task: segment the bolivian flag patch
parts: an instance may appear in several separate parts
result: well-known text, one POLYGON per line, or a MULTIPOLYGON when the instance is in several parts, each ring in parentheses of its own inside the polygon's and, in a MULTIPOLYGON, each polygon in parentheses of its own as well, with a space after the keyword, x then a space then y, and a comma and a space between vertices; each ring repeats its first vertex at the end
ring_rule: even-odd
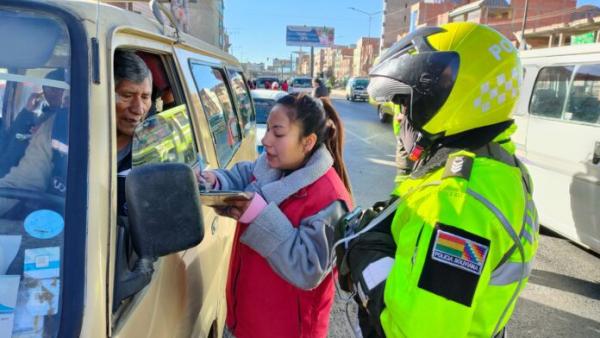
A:
POLYGON ((433 260, 459 268, 477 275, 481 274, 485 260, 489 247, 458 235, 448 232, 442 230, 438 230, 436 236, 431 256, 433 260))

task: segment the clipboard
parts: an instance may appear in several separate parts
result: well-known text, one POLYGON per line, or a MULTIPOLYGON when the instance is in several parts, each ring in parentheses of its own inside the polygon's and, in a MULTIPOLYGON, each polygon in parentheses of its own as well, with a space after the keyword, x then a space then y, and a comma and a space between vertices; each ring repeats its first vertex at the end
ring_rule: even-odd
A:
POLYGON ((251 198, 251 193, 246 192, 242 191, 224 191, 214 190, 209 192, 201 191, 199 194, 201 204, 206 206, 215 207, 221 207, 230 205, 233 201, 249 201, 251 198))

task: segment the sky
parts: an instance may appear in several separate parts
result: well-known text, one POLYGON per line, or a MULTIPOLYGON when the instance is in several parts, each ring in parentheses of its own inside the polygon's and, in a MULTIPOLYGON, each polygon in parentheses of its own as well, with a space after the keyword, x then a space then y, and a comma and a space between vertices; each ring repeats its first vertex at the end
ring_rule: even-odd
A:
MULTIPOLYGON (((359 38, 368 36, 369 30, 369 16, 350 9, 350 6, 368 13, 377 13, 372 16, 371 25, 371 37, 378 37, 381 33, 382 13, 378 13, 383 10, 383 0, 377 0, 225 0, 224 24, 231 43, 230 52, 242 62, 264 62, 271 65, 273 58, 290 58, 292 51, 299 51, 300 47, 287 47, 285 39, 286 25, 326 26, 335 28, 335 43, 342 45, 355 44, 359 38)), ((577 5, 593 4, 600 7, 600 0, 578 0, 577 5)), ((303 47, 302 51, 309 51, 309 47, 303 47)))

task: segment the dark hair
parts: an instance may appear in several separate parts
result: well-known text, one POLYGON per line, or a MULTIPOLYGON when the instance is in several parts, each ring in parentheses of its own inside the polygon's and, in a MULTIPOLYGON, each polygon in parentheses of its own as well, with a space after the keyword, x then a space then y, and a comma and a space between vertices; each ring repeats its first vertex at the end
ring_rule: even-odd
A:
POLYGON ((303 93, 295 93, 284 96, 275 102, 289 108, 291 112, 289 118, 293 122, 299 122, 301 127, 301 137, 306 137, 313 133, 317 136, 317 141, 313 149, 313 153, 322 144, 324 144, 334 159, 333 166, 339 176, 347 189, 351 194, 351 188, 348 175, 343 158, 344 131, 341 119, 328 98, 315 99, 308 95, 303 93))
POLYGON ((152 83, 152 75, 146 64, 141 57, 130 51, 116 51, 114 58, 114 67, 115 87, 117 87, 122 80, 127 80, 136 83, 142 83, 148 77, 152 83))
POLYGON ((314 80, 313 81, 317 83, 319 86, 323 85, 323 81, 320 78, 316 77, 312 79, 314 80))

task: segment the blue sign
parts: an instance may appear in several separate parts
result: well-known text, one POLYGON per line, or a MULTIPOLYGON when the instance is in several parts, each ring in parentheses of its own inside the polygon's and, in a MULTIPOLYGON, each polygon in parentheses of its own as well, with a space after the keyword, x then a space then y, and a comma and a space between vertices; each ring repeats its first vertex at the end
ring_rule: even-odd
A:
POLYGON ((286 46, 327 47, 331 47, 334 43, 334 28, 328 27, 302 26, 287 26, 286 31, 286 46))

